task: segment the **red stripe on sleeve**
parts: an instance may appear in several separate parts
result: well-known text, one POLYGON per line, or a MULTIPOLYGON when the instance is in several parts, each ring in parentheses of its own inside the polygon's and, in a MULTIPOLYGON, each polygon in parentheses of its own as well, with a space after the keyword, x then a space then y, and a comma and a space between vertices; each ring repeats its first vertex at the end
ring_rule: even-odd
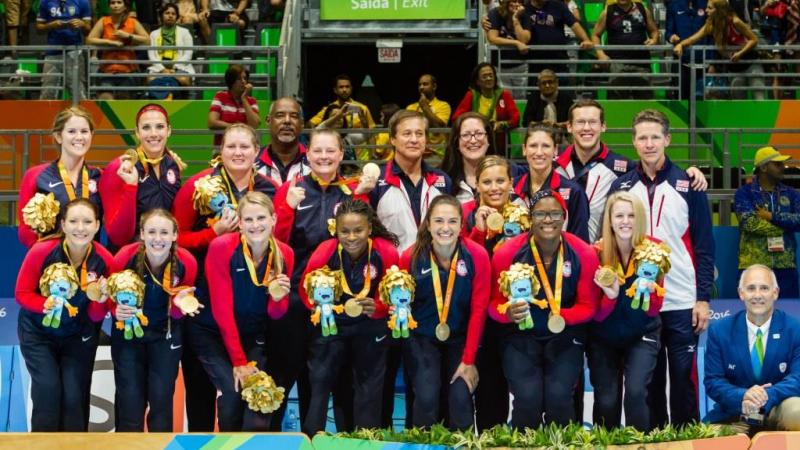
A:
POLYGON ((42 296, 39 290, 39 280, 44 269, 43 265, 46 258, 52 251, 55 246, 60 244, 60 240, 56 239, 50 239, 33 245, 22 262, 18 276, 15 289, 15 297, 20 306, 32 312, 39 314, 43 313, 46 298, 42 296))
MULTIPOLYGON (((197 267, 197 262, 193 255, 186 249, 178 247, 176 252, 177 258, 184 267, 184 274, 179 284, 183 286, 194 286, 196 280, 198 265, 197 267)), ((183 317, 183 312, 173 303, 170 313, 174 319, 179 319, 183 317)))
POLYGON ((247 358, 242 348, 237 325, 235 320, 233 290, 230 265, 230 261, 240 241, 238 234, 230 233, 213 240, 209 246, 205 263, 206 275, 210 293, 213 317, 218 325, 222 339, 227 350, 233 367, 247 365, 247 358))
POLYGON ((109 239, 113 244, 119 246, 127 244, 134 239, 135 233, 138 184, 130 185, 125 182, 116 174, 121 164, 119 157, 111 161, 103 172, 99 182, 99 190, 103 207, 104 223, 109 239))
MULTIPOLYGON (((273 298, 268 301, 267 313, 271 319, 279 319, 284 316, 288 310, 289 304, 289 293, 276 302, 273 298)), ((290 277, 293 272, 294 266, 294 254, 292 248, 282 242, 277 241, 278 250, 281 254, 284 260, 285 273, 290 277)))
POLYGON ((462 357, 462 363, 470 365, 474 365, 478 347, 480 343, 486 318, 488 306, 490 302, 491 280, 491 266, 488 253, 482 246, 469 240, 463 241, 473 260, 475 268, 475 274, 472 281, 472 294, 470 308, 470 315, 465 346, 462 357))
POLYGON ((288 181, 280 187, 275 196, 274 203, 277 220, 273 233, 276 238, 283 242, 289 242, 295 221, 295 210, 289 206, 286 199, 288 191, 292 184, 288 181))
MULTIPOLYGON (((399 264, 399 256, 397 248, 391 242, 381 238, 375 238, 373 241, 373 248, 380 257, 382 262, 384 271, 373 281, 375 288, 381 281, 390 267, 399 264)), ((375 299, 376 309, 370 318, 374 319, 383 319, 388 317, 388 311, 389 307, 380 300, 378 291, 375 299)))
MULTIPOLYGON (((107 298, 106 302, 102 303, 95 302, 90 300, 88 303, 88 314, 90 319, 94 322, 100 322, 104 320, 109 307, 109 301, 107 298)), ((101 257, 104 262, 106 269, 105 273, 99 274, 98 275, 106 278, 112 274, 112 268, 115 263, 115 257, 103 246, 97 243, 93 243, 93 249, 97 255, 101 257)))
POLYGON ((577 255, 581 265, 575 303, 571 308, 562 309, 561 313, 567 325, 576 325, 590 321, 595 315, 602 295, 602 291, 594 282, 594 275, 599 266, 599 260, 595 250, 589 245, 576 236, 565 232, 563 237, 577 255))

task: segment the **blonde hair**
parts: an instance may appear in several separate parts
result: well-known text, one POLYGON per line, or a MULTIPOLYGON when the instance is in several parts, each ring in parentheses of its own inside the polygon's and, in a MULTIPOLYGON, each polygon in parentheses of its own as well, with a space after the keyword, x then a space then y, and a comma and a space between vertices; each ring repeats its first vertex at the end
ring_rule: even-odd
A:
POLYGON ((95 126, 92 116, 87 110, 79 106, 71 106, 60 111, 54 118, 52 129, 52 134, 59 134, 64 130, 65 124, 70 118, 75 116, 83 118, 87 121, 91 131, 94 132, 95 126))
POLYGON ((228 126, 225 130, 222 136, 220 143, 220 153, 222 148, 224 148, 226 139, 229 134, 230 133, 235 130, 242 130, 250 133, 253 146, 254 146, 257 152, 260 149, 258 136, 254 128, 244 123, 235 123, 228 126))
POLYGON ((619 191, 612 194, 608 197, 603 215, 602 230, 602 246, 600 258, 602 265, 616 268, 618 263, 620 263, 617 248, 616 238, 611 223, 613 206, 618 202, 626 202, 632 205, 634 217, 632 240, 631 244, 634 248, 641 243, 646 237, 646 215, 644 207, 641 201, 632 194, 626 191, 619 191))
MULTIPOLYGON (((261 207, 267 210, 270 216, 275 215, 275 209, 272 201, 265 193, 258 191, 249 191, 239 201, 237 213, 240 219, 245 206, 249 205, 253 205, 261 207)), ((273 253, 273 261, 276 274, 283 273, 284 266, 283 257, 277 244, 273 245, 275 241, 274 234, 270 240, 270 249, 273 253)))

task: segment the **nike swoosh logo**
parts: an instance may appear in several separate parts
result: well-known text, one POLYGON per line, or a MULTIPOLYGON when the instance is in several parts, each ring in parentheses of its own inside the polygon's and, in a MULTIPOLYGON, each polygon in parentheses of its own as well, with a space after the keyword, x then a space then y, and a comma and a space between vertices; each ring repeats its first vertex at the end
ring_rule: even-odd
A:
POLYGON ((141 178, 139 178, 139 182, 142 183, 146 181, 149 177, 149 175, 147 175, 141 178))
POLYGON ((246 268, 237 268, 236 271, 238 272, 242 272, 246 270, 246 268))
POLYGON ((642 339, 643 341, 648 342, 654 342, 655 344, 656 340, 648 338, 645 336, 643 336, 642 339))
POLYGON ((88 336, 82 336, 82 342, 89 342, 87 341, 91 340, 92 336, 90 335, 88 336))
POLYGON ((182 344, 177 345, 171 344, 170 345, 170 349, 173 350, 180 349, 182 346, 182 344))
POLYGON ((375 337, 375 342, 378 343, 384 340, 387 336, 388 335, 384 335, 381 337, 375 337))
POLYGON ((572 343, 576 345, 583 345, 583 343, 574 338, 573 337, 572 343))
POLYGON ((49 184, 49 188, 53 188, 59 185, 62 185, 63 183, 63 181, 58 181, 60 182, 54 182, 56 183, 50 182, 49 184))
POLYGON ((429 269, 422 269, 421 271, 422 275, 425 275, 431 272, 432 270, 432 268, 427 268, 429 269))
POLYGON ((296 209, 299 211, 300 210, 304 210, 312 207, 315 205, 309 205, 301 206, 303 205, 298 205, 296 209))
POLYGON ((266 342, 262 340, 260 341, 261 340, 257 340, 255 341, 257 345, 264 345, 265 343, 266 342))

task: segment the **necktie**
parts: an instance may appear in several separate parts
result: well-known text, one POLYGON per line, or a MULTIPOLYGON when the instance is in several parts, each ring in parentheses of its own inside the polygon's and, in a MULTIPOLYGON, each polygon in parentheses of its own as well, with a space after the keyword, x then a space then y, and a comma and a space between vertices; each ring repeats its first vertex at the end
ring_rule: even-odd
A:
POLYGON ((751 361, 756 379, 760 379, 762 370, 764 355, 763 334, 762 330, 758 329, 756 335, 755 342, 751 351, 751 361))

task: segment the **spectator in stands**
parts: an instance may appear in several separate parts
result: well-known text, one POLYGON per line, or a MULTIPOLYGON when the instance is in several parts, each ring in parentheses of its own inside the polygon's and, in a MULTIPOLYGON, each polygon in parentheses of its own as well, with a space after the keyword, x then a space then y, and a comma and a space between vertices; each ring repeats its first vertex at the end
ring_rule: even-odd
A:
MULTIPOLYGON (((217 92, 212 100, 208 116, 208 129, 213 130, 225 130, 229 125, 237 123, 244 123, 255 129, 260 125, 259 109, 257 101, 251 95, 253 87, 249 82, 249 71, 239 64, 233 64, 225 71, 225 82, 228 90, 217 92)), ((216 134, 214 138, 214 151, 219 152, 218 147, 222 139, 221 134, 216 134)))
MULTIPOLYGON (((374 153, 376 159, 392 160, 393 156, 393 152, 390 141, 390 137, 388 132, 377 133, 375 144, 376 147, 374 153)), ((380 119, 381 127, 388 129, 389 127, 389 122, 395 113, 401 109, 398 104, 392 103, 387 104, 382 104, 380 111, 380 119)))
MULTIPOLYGON (((189 31, 185 28, 177 25, 179 17, 179 7, 174 3, 167 3, 162 7, 161 16, 162 27, 151 32, 150 37, 152 46, 161 48, 148 50, 148 57, 152 62, 160 61, 148 67, 148 73, 166 75, 148 78, 148 83, 152 86, 189 86, 192 81, 192 76, 196 71, 191 63, 193 52, 191 48, 176 49, 173 47, 193 47, 193 39, 189 31)), ((172 98, 172 93, 168 91, 164 92, 165 96, 159 95, 159 91, 149 91, 150 98, 172 98)))
MULTIPOLYGON (((526 29, 520 31, 517 35, 517 39, 526 44, 534 46, 539 45, 566 45, 568 40, 564 30, 565 25, 573 31, 582 49, 591 49, 594 45, 579 22, 562 0, 532 0, 521 9, 516 12, 517 16, 527 16, 526 29)), ((536 62, 529 67, 530 72, 538 73, 547 68, 560 73, 569 72, 566 63, 568 58, 566 50, 555 50, 539 51, 533 48, 532 58, 536 62)))
POLYGON ((259 20, 260 22, 273 23, 278 23, 282 22, 286 0, 258 0, 259 20))
POLYGON ((538 76, 538 90, 531 91, 528 96, 523 120, 521 126, 529 126, 531 122, 549 122, 561 126, 565 126, 568 120, 569 111, 574 99, 573 95, 566 91, 559 91, 559 82, 555 72, 549 69, 543 69, 538 76))
MULTIPOLYGON (((707 0, 671 0, 666 4, 667 10, 666 21, 665 38, 669 43, 674 45, 696 33, 704 26, 706 18, 705 11, 707 4, 707 0)), ((690 86, 690 61, 689 54, 683 54, 681 58, 680 73, 681 99, 688 100, 690 93, 696 88, 690 86)), ((702 82, 702 71, 696 70, 696 80, 702 82)), ((695 61, 700 62, 702 57, 699 51, 695 51, 695 61)), ((697 43, 707 45, 708 38, 704 38, 697 43)))
MULTIPOLYGON (((611 45, 648 46, 657 44, 659 39, 659 31, 648 8, 641 3, 630 0, 617 0, 616 3, 607 5, 605 10, 601 13, 593 29, 592 40, 596 46, 601 44, 601 35, 607 31, 607 44, 611 45)), ((609 70, 612 74, 625 73, 636 73, 645 74, 650 73, 649 63, 614 62, 618 60, 650 60, 650 52, 638 50, 611 50, 605 51, 599 48, 596 53, 599 61, 610 62, 609 70)), ((648 78, 634 77, 617 77, 613 75, 609 83, 613 86, 619 86, 623 89, 615 89, 608 93, 611 98, 643 99, 652 97, 651 92, 625 89, 625 87, 635 86, 640 87, 650 85, 648 78)))
MULTIPOLYGON (((87 0, 41 0, 36 25, 37 32, 47 32, 47 44, 55 46, 65 45, 70 46, 83 44, 85 34, 90 31, 92 16, 90 6, 87 0)), ((62 67, 62 53, 59 49, 46 52, 43 70, 41 100, 56 100, 62 98, 59 87, 65 86, 70 90, 72 97, 80 100, 86 98, 86 68, 85 63, 81 58, 82 51, 76 50, 68 50, 63 55, 63 61, 66 67, 62 67), (74 74, 77 70, 79 74, 79 92, 72 92, 72 83, 63 83, 62 74, 74 74)))
POLYGON ((8 34, 8 45, 13 47, 19 45, 19 35, 21 29, 27 29, 28 23, 28 17, 31 7, 31 0, 4 0, 6 27, 8 34))
MULTIPOLYGON (((130 0, 109 0, 110 14, 98 20, 86 39, 86 44, 113 48, 128 47, 136 45, 150 45, 150 39, 145 29, 138 20, 130 15, 130 0)), ((123 50, 109 50, 100 52, 99 59, 117 61, 100 65, 99 72, 111 75, 101 79, 100 86, 112 88, 101 92, 96 98, 104 100, 131 98, 130 91, 116 91, 113 87, 132 86, 139 84, 135 78, 124 76, 138 71, 138 64, 124 63, 124 61, 137 59, 135 50, 130 49, 123 50)))
MULTIPOLYGON (((754 51, 757 45, 758 40, 751 28, 736 15, 727 0, 710 0, 707 9, 708 18, 704 26, 692 36, 676 44, 673 51, 677 56, 681 56, 684 49, 696 43, 706 36, 712 36, 717 50, 724 58, 729 58, 731 62, 714 68, 709 68, 709 73, 721 73, 725 72, 750 75, 763 73, 762 65, 746 61, 757 59, 757 52, 754 51)), ((746 82, 752 87, 761 88, 753 91, 753 98, 757 100, 763 100, 765 96, 763 89, 764 81, 761 77, 737 76, 731 82, 731 86, 740 86, 746 82)), ((745 98, 746 91, 736 90, 731 94, 736 98, 745 98)))
POLYGON ((772 147, 763 147, 756 152, 754 163, 754 175, 751 183, 738 188, 735 195, 735 208, 740 228, 739 259, 739 269, 743 270, 753 264, 762 264, 771 268, 777 278, 781 293, 786 298, 797 298, 800 294, 796 261, 797 244, 794 233, 800 230, 800 192, 782 183, 784 177, 785 163, 790 157, 782 154, 772 147))
POLYGON ((705 376, 704 383, 708 396, 717 403, 705 418, 706 421, 731 423, 741 420, 747 424, 763 424, 767 429, 800 431, 800 367, 797 362, 800 351, 800 323, 793 317, 774 307, 780 292, 775 275, 768 267, 756 264, 749 267, 741 274, 738 291, 746 309, 715 323, 710 327, 705 355, 705 376))
MULTIPOLYGON (((207 43, 214 44, 210 33, 212 24, 218 23, 225 24, 229 23, 237 25, 240 31, 245 29, 250 21, 245 13, 249 0, 200 0, 200 11, 199 16, 201 20, 203 19, 207 20, 208 24, 207 30, 210 34, 204 37, 207 43)), ((201 24, 201 31, 206 31, 201 24)))
MULTIPOLYGON (((760 10, 762 19, 761 30, 770 45, 781 45, 783 42, 783 33, 786 15, 789 8, 788 2, 781 0, 765 0, 761 3, 760 10)), ((778 50, 771 50, 775 53, 778 53, 778 50)))
MULTIPOLYGON (((335 128, 339 129, 354 128, 375 128, 375 123, 367 106, 352 99, 352 81, 348 74, 339 74, 334 81, 334 92, 336 99, 331 103, 324 107, 308 121, 307 126, 311 128, 335 128)), ((367 142, 369 138, 361 133, 348 133, 344 135, 345 143, 352 147, 367 142)), ((361 156, 368 156, 369 151, 360 150, 361 156)), ((352 156, 348 156, 347 151, 344 159, 352 159, 352 156)))
POLYGON ((637 169, 619 177, 612 184, 610 191, 626 190, 634 194, 644 205, 651 205, 647 216, 648 228, 652 236, 666 243, 672 250, 670 257, 672 267, 665 277, 666 291, 661 316, 662 323, 661 348, 658 361, 649 390, 652 426, 661 426, 667 423, 666 369, 669 361, 669 399, 670 423, 679 426, 699 419, 698 398, 695 378, 697 338, 707 328, 709 319, 709 303, 714 273, 714 242, 712 232, 711 214, 706 194, 690 188, 691 180, 687 173, 672 162, 664 153, 671 141, 668 118, 661 112, 656 110, 642 110, 633 119, 633 142, 640 159, 637 169))
POLYGON ((484 62, 477 65, 473 70, 471 77, 471 84, 469 89, 454 112, 452 119, 456 120, 460 115, 470 111, 479 113, 489 120, 493 134, 491 138, 498 154, 505 154, 506 146, 509 130, 519 126, 520 115, 515 102, 510 92, 498 85, 496 70, 490 63, 484 62))
POLYGON ((208 45, 211 30, 206 15, 200 15, 197 11, 195 0, 177 0, 177 4, 179 12, 178 24, 191 28, 197 25, 199 28, 204 43, 208 45))
POLYGON ((500 68, 500 80, 502 84, 509 87, 513 94, 515 99, 522 99, 525 95, 524 87, 528 86, 528 65, 527 61, 529 50, 527 44, 517 39, 517 30, 524 30, 527 24, 528 17, 524 15, 516 15, 517 11, 524 9, 522 0, 502 0, 500 5, 490 10, 487 17, 488 25, 484 27, 489 43, 507 48, 500 51, 500 60, 497 64, 500 68))
MULTIPOLYGON (((451 113, 451 106, 446 102, 436 98, 436 91, 438 86, 436 78, 430 74, 424 74, 419 78, 418 85, 418 89, 420 96, 418 102, 408 105, 406 109, 423 113, 432 128, 440 128, 447 127, 451 113)), ((428 150, 439 157, 443 156, 447 138, 446 134, 438 133, 433 133, 429 136, 428 143, 428 150)))
POLYGON ((276 184, 280 185, 295 178, 309 174, 311 170, 306 155, 306 147, 299 140, 303 125, 302 107, 294 98, 284 97, 276 100, 271 104, 267 120, 270 130, 271 143, 260 150, 255 163, 257 172, 273 180, 276 184))

